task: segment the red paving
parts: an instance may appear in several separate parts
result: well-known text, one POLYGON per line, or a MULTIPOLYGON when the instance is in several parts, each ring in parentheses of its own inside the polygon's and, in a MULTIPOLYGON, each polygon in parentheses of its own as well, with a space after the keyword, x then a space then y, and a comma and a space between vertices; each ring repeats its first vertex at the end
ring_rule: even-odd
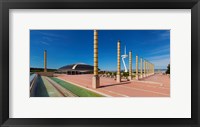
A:
POLYGON ((170 78, 166 75, 155 74, 155 75, 147 77, 142 80, 137 81, 133 80, 134 81, 128 81, 122 80, 122 82, 120 83, 116 83, 116 81, 112 78, 100 77, 100 88, 94 89, 92 87, 92 76, 94 76, 90 74, 78 75, 71 75, 61 74, 56 76, 60 79, 71 82, 72 83, 77 84, 82 86, 99 92, 110 96, 119 97, 169 97, 170 95, 170 78))
POLYGON ((155 74, 155 76, 150 76, 146 78, 142 79, 145 81, 151 81, 158 82, 163 84, 163 87, 168 88, 170 88, 170 79, 168 75, 164 75, 160 73, 161 74, 155 74))

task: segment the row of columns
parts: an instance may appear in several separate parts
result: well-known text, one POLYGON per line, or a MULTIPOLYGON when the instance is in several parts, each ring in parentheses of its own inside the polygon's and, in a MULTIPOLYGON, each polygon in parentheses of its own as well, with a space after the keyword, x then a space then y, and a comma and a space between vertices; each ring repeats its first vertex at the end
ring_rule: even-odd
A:
MULTIPOLYGON (((142 60, 144 59, 140 58, 140 68, 139 70, 138 63, 139 65, 138 55, 136 55, 136 74, 135 79, 137 80, 141 79, 145 77, 147 77, 154 74, 154 64, 151 63, 146 60, 142 60), (139 72, 140 70, 140 74, 139 76, 139 72)), ((132 66, 133 65, 130 66, 131 63, 132 65, 132 56, 132 52, 130 50, 129 55, 129 64, 130 68, 129 66, 129 79, 132 80, 132 66)))
MULTIPOLYGON (((154 66, 155 65, 146 60, 144 60, 144 63, 143 61, 144 68, 142 69, 142 68, 141 66, 141 70, 144 70, 145 71, 141 71, 141 78, 146 77, 147 77, 154 74, 154 68, 155 70, 154 66)), ((140 61, 142 62, 142 60, 140 61)), ((142 59, 142 58, 141 57, 141 59, 142 59)), ((142 63, 141 63, 141 64, 142 64, 142 63)))
MULTIPOLYGON (((135 69, 136 73, 135 78, 137 80, 141 79, 145 77, 147 77, 154 74, 154 64, 151 63, 146 60, 142 61, 144 60, 141 58, 140 59, 140 70, 139 69, 138 66, 139 66, 138 63, 139 65, 138 55, 136 55, 136 71, 135 69), (140 71, 140 72, 140 76, 139 73, 139 72, 140 71)), ((121 72, 120 65, 121 61, 120 56, 121 56, 120 51, 120 41, 118 41, 117 46, 117 81, 118 83, 121 82, 121 72)), ((129 80, 132 80, 132 51, 130 51, 129 54, 129 80)))
MULTIPOLYGON (((139 78, 138 62, 138 55, 136 55, 136 80, 138 80, 140 78, 143 78, 151 75, 154 74, 154 64, 151 63, 146 60, 143 61, 141 57, 140 60, 140 76, 139 78)), ((92 87, 96 89, 97 88, 100 86, 100 80, 98 74, 98 31, 96 30, 94 30, 94 73, 92 81, 92 87)), ((117 74, 116 78, 117 77, 116 81, 119 83, 121 82, 121 57, 120 44, 120 40, 118 40, 117 45, 117 74)), ((132 80, 132 53, 130 50, 129 55, 129 79, 132 80)))

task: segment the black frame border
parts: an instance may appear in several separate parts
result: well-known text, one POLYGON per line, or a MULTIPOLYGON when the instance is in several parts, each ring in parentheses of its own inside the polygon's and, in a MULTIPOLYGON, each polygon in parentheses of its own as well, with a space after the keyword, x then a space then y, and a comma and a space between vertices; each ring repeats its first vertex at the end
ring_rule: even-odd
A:
POLYGON ((45 126, 68 126, 72 127, 89 126, 94 126, 98 127, 103 126, 120 126, 151 127, 155 126, 162 127, 200 127, 200 88, 199 86, 200 78, 198 78, 200 72, 200 68, 198 64, 200 62, 200 58, 197 57, 200 56, 200 17, 200 0, 94 0, 31 0, 0 0, 0 125, 3 127, 23 127, 27 126, 29 127, 38 126, 36 127, 45 126), (101 119, 93 118, 94 119, 89 118, 83 119, 79 118, 75 119, 71 118, 66 119, 64 118, 56 118, 58 119, 50 118, 51 119, 44 118, 38 119, 40 118, 9 118, 9 9, 191 9, 191 27, 192 31, 191 36, 192 47, 191 54, 192 54, 191 67, 192 102, 192 118, 166 118, 150 118, 146 119, 142 118, 132 119, 129 118, 125 119, 117 119, 111 118, 107 119, 105 118, 101 119))

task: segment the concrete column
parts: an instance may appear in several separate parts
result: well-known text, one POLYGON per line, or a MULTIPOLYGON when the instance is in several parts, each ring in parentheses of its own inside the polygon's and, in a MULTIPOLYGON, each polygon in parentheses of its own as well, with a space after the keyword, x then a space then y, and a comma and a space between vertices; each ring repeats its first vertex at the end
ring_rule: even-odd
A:
POLYGON ((151 63, 149 61, 149 77, 151 74, 151 63))
POLYGON ((97 30, 94 30, 94 73, 93 77, 92 86, 95 90, 97 88, 100 86, 100 80, 98 74, 98 34, 97 30))
POLYGON ((152 63, 150 63, 150 75, 152 75, 152 63))
POLYGON ((152 64, 150 62, 150 75, 152 75, 152 64))
POLYGON ((152 75, 152 70, 151 63, 149 64, 150 68, 150 75, 152 75))
POLYGON ((143 77, 146 77, 146 61, 144 60, 143 64, 144 62, 144 73, 143 77))
POLYGON ((150 75, 152 75, 152 66, 150 62, 150 75))
POLYGON ((120 57, 121 53, 120 55, 120 40, 118 40, 117 47, 117 82, 120 83, 121 81, 121 67, 120 64, 121 62, 120 59, 121 61, 120 57))
POLYGON ((149 63, 149 75, 151 75, 151 63, 149 63))
POLYGON ((153 74, 155 74, 155 70, 154 65, 153 63, 153 74))
POLYGON ((47 72, 47 51, 45 49, 44 54, 44 72, 47 72))
POLYGON ((148 62, 146 60, 146 77, 148 77, 148 62))
POLYGON ((143 78, 143 67, 142 64, 143 66, 142 58, 140 58, 140 78, 143 78))
POLYGON ((132 80, 132 51, 130 51, 129 54, 129 80, 132 80))
POLYGON ((136 80, 138 80, 139 79, 138 74, 138 56, 136 54, 136 80))
POLYGON ((150 74, 150 63, 148 61, 148 77, 150 74))
POLYGON ((147 76, 149 76, 149 62, 147 62, 147 76))

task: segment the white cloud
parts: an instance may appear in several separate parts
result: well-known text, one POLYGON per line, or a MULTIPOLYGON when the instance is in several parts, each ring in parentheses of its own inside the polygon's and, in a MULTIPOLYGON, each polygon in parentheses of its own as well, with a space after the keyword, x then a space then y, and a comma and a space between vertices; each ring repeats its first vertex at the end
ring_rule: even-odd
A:
POLYGON ((159 60, 163 59, 170 58, 169 54, 166 54, 157 56, 148 57, 148 60, 152 61, 159 60))
POLYGON ((159 54, 157 55, 161 54, 165 53, 165 54, 169 52, 170 50, 170 46, 168 45, 164 45, 164 46, 154 49, 150 51, 150 55, 156 55, 159 54))
POLYGON ((49 45, 49 43, 44 41, 40 41, 41 43, 45 45, 49 45))

